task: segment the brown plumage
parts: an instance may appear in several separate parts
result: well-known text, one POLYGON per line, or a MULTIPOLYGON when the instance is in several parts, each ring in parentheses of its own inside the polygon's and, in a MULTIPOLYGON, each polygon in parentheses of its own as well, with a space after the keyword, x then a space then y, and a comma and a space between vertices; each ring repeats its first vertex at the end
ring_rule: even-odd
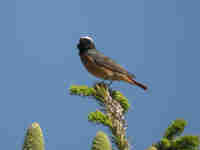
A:
POLYGON ((105 80, 120 81, 124 81, 133 85, 136 85, 140 87, 145 90, 147 90, 147 86, 135 81, 135 75, 134 75, 130 73, 121 66, 114 61, 108 57, 104 56, 103 54, 96 50, 93 40, 89 37, 81 37, 77 46, 79 50, 79 54, 82 62, 87 70, 93 75, 99 78, 101 78, 105 80))

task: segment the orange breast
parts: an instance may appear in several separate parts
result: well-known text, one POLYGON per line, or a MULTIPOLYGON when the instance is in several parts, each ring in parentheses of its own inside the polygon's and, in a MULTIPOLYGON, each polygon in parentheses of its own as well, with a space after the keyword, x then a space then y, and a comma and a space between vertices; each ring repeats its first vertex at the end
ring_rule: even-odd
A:
POLYGON ((106 80, 111 79, 112 79, 112 78, 114 75, 114 73, 110 70, 102 66, 97 65, 91 57, 86 55, 82 55, 81 58, 82 62, 87 70, 93 75, 99 78, 108 79, 106 80))

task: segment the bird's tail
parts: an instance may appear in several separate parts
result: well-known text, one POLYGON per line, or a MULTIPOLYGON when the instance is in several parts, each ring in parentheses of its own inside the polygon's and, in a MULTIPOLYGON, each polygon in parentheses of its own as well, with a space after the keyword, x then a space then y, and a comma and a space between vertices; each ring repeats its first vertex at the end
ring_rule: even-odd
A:
POLYGON ((129 78, 128 82, 133 85, 136 85, 145 90, 149 89, 148 88, 147 86, 134 80, 133 78, 129 77, 129 78))

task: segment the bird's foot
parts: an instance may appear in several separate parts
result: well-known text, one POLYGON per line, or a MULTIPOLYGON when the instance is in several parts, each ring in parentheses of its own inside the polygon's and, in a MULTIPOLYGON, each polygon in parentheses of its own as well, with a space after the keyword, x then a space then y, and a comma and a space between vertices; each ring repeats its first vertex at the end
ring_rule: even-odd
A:
POLYGON ((111 80, 109 80, 109 83, 107 85, 110 87, 112 85, 113 81, 111 80))
POLYGON ((107 80, 107 83, 104 79, 103 83, 109 90, 110 92, 112 88, 111 86, 113 82, 112 80, 107 80))
POLYGON ((111 86, 113 82, 112 80, 104 80, 100 82, 97 82, 93 85, 97 85, 97 84, 107 88, 110 89, 111 89, 111 86), (108 82, 107 83, 107 81, 108 81, 108 82))

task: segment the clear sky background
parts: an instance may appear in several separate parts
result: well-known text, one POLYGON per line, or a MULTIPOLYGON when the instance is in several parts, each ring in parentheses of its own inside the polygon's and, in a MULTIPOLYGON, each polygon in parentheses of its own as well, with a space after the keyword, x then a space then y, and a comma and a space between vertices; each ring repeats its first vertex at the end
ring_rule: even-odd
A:
POLYGON ((1 141, 0 149, 21 149, 26 128, 33 122, 37 120, 43 130, 47 150, 80 149, 90 149, 92 140, 98 130, 109 131, 103 127, 91 124, 87 120, 88 113, 96 110, 97 106, 95 102, 84 98, 69 95, 67 89, 71 84, 87 85, 91 86, 97 79, 87 73, 81 64, 76 46, 80 36, 90 34, 95 40, 97 48, 106 55, 112 58, 137 76, 137 80, 147 84, 150 90, 145 92, 138 88, 125 83, 114 83, 112 87, 119 90, 128 97, 132 107, 127 116, 129 126, 128 133, 135 149, 142 150, 160 139, 169 123, 176 118, 183 118, 190 122, 184 133, 200 134, 199 108, 200 104, 199 88, 200 82, 200 72, 199 68, 200 60, 200 0, 141 0, 113 1, 103 0, 99 1, 79 0, 1 0, 0 5, 0 99, 0 137, 1 141), (65 82, 68 87, 63 87, 65 82))

